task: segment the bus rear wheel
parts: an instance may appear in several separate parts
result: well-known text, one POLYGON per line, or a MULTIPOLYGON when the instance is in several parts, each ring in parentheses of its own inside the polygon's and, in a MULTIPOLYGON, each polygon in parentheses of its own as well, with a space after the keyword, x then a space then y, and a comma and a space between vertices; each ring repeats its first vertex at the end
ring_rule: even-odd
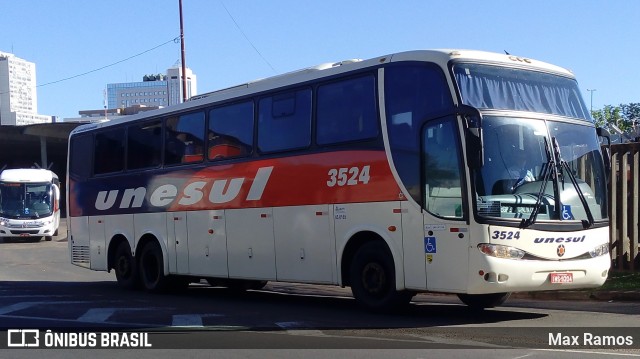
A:
POLYGON ((490 294, 458 294, 459 299, 468 306, 473 309, 482 309, 491 308, 499 306, 505 302, 509 297, 511 293, 492 293, 490 294))
POLYGON ((351 288, 354 298, 367 309, 376 312, 390 312, 399 310, 405 307, 411 300, 413 293, 408 291, 396 291, 395 274, 394 262, 386 246, 383 242, 370 242, 363 245, 355 254, 350 270, 350 276, 351 288))
POLYGON ((144 289, 149 292, 166 292, 170 287, 170 278, 164 275, 164 267, 162 251, 158 243, 154 241, 146 244, 141 250, 139 260, 139 270, 141 283, 144 289))
POLYGON ((122 241, 118 246, 115 253, 114 262, 114 269, 118 285, 122 288, 127 289, 136 289, 139 283, 138 269, 136 266, 135 260, 131 253, 131 249, 127 241, 122 241))

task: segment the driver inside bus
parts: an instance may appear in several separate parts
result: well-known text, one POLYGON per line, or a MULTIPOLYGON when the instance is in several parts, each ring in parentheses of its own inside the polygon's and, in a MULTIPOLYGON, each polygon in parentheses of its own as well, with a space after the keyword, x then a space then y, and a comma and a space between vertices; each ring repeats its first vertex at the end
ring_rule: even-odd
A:
POLYGON ((512 193, 517 188, 525 183, 535 181, 535 177, 533 174, 532 170, 527 167, 527 156, 525 151, 517 149, 513 152, 513 156, 511 159, 509 167, 507 169, 507 173, 504 174, 503 178, 507 178, 512 185, 508 190, 512 193))

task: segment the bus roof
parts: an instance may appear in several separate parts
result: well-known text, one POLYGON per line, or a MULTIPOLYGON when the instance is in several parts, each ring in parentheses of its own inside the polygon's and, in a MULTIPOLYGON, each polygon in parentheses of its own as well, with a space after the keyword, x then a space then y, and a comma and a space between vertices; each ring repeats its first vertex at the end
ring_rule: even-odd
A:
POLYGON ((58 179, 57 175, 51 171, 46 169, 33 169, 7 169, 3 170, 0 174, 0 182, 28 183, 32 183, 51 182, 55 179, 58 179))
POLYGON ((534 70, 550 72, 573 78, 573 74, 567 69, 547 63, 523 57, 513 55, 474 50, 450 49, 435 49, 433 50, 418 50, 395 53, 364 60, 354 59, 330 63, 326 63, 262 79, 256 80, 230 87, 194 96, 187 102, 156 110, 148 111, 137 114, 100 123, 93 123, 80 126, 72 131, 71 135, 87 131, 96 128, 104 127, 143 118, 167 115, 188 109, 201 107, 216 102, 259 93, 267 90, 276 89, 342 73, 398 61, 427 61, 436 63, 444 67, 451 61, 468 61, 500 64, 506 66, 518 66, 534 70))

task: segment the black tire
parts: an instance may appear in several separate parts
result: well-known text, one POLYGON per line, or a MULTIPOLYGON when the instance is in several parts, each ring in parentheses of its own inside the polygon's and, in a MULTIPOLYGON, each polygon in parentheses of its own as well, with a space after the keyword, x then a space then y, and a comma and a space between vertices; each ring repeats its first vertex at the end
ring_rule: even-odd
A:
POLYGON ((499 306, 505 302, 509 297, 511 293, 492 293, 490 294, 458 294, 459 299, 468 306, 473 309, 482 309, 491 308, 499 306))
POLYGON ((53 239, 53 237, 51 236, 45 236, 44 239, 45 237, 45 241, 52 241, 53 239))
POLYGON ((59 229, 56 229, 53 235, 54 236, 58 236, 59 232, 59 229))
POLYGON ((116 249, 113 265, 118 285, 124 289, 138 289, 140 281, 137 265, 134 258, 131 253, 131 249, 128 242, 124 241, 120 243, 116 249))
POLYGON ((355 254, 350 270, 350 276, 351 288, 354 298, 363 306, 370 311, 379 312, 394 312, 405 308, 413 296, 413 293, 408 291, 396 291, 395 274, 395 269, 393 259, 386 246, 383 242, 376 241, 364 244, 355 254))
POLYGON ((148 292, 160 293, 167 292, 171 287, 170 278, 164 275, 164 265, 162 252, 161 248, 157 242, 153 241, 146 244, 141 250, 139 258, 139 265, 138 269, 142 286, 148 292))

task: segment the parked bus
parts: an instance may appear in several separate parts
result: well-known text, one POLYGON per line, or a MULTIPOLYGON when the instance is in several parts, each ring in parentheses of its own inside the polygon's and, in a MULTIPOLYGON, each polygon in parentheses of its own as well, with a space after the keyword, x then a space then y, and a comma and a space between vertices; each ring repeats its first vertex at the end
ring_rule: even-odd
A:
POLYGON ((60 209, 59 205, 60 195, 59 180, 56 174, 49 170, 43 169, 5 169, 0 174, 0 237, 26 237, 39 240, 43 237, 50 242, 58 233, 58 228, 60 220, 60 209))
POLYGON ((69 248, 72 264, 96 270, 114 270, 119 286, 162 291, 205 279, 211 284, 239 288, 261 288, 268 281, 326 284, 351 287, 355 299, 371 311, 387 311, 407 303, 418 292, 456 293, 466 305, 484 308, 501 304, 511 292, 599 287, 606 280, 610 266, 606 174, 596 129, 571 71, 524 57, 464 50, 407 51, 371 59, 326 64, 206 94, 179 105, 98 124, 81 125, 70 134, 68 177, 69 248))

